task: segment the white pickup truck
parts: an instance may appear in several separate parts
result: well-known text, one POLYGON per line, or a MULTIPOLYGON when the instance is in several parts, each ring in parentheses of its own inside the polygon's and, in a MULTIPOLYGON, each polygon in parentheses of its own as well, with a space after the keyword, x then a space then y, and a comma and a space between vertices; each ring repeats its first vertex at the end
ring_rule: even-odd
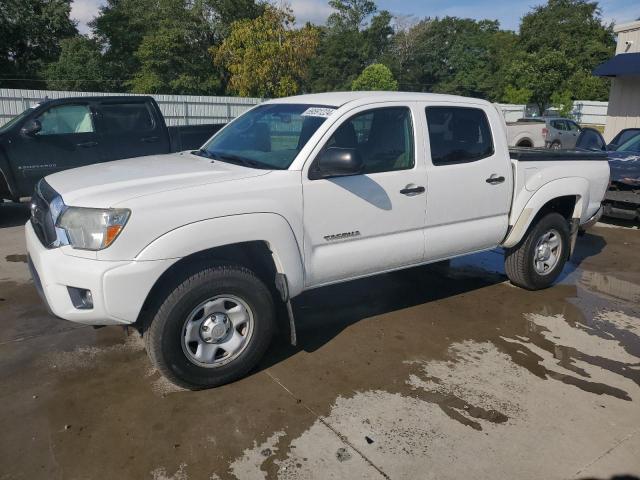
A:
POLYGON ((134 324, 143 334, 151 361, 173 383, 195 389, 220 385, 245 375, 256 365, 269 344, 276 325, 276 306, 286 306, 294 342, 295 324, 290 300, 305 290, 499 247, 505 248, 506 272, 513 284, 533 290, 551 286, 571 253, 579 225, 584 228, 598 217, 609 179, 607 156, 591 152, 508 151, 504 117, 487 101, 453 96, 410 93, 357 92, 306 95, 264 102, 230 123, 197 151, 144 157, 83 167, 51 175, 38 184, 32 200, 32 217, 26 226, 29 263, 36 286, 54 316, 90 325, 134 324))

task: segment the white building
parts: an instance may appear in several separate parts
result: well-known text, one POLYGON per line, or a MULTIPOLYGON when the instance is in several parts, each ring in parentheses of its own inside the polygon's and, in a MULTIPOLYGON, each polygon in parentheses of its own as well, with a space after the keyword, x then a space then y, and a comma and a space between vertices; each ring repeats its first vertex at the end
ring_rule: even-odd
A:
POLYGON ((640 128, 640 21, 618 25, 614 29, 617 35, 617 48, 615 57, 597 67, 593 73, 597 76, 611 77, 612 81, 610 92, 605 133, 605 141, 609 141, 621 130, 627 128, 640 128))

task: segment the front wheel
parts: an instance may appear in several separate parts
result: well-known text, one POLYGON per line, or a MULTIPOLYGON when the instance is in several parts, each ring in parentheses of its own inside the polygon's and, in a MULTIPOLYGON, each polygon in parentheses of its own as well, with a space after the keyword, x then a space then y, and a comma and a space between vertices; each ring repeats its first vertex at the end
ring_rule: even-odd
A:
POLYGON ((505 257, 505 270, 512 284, 530 290, 539 290, 551 286, 561 273, 569 256, 570 240, 569 226, 565 218, 557 213, 550 213, 539 220, 528 232, 523 240, 515 247, 506 250, 505 257))
POLYGON ((275 329, 273 299, 267 287, 248 269, 238 266, 223 265, 204 269, 192 275, 175 287, 165 299, 144 335, 147 352, 153 364, 159 372, 176 385, 191 389, 200 389, 218 386, 243 377, 257 364, 267 349, 275 329))

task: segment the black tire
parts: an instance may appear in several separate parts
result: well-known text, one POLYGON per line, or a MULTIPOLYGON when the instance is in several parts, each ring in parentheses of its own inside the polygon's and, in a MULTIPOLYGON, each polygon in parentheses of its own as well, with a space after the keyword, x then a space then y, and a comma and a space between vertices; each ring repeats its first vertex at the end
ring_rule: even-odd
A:
POLYGON ((254 368, 263 356, 271 341, 275 327, 274 307, 273 298, 268 288, 253 272, 244 267, 232 265, 221 265, 206 268, 196 273, 192 274, 173 289, 162 303, 144 334, 146 350, 152 363, 160 373, 173 383, 181 387, 195 390, 219 386, 241 378, 254 368), (249 307, 253 315, 253 332, 246 345, 236 358, 223 365, 207 368, 192 362, 184 352, 182 344, 183 327, 189 315, 201 302, 219 295, 232 295, 243 300, 249 307))
POLYGON ((552 285, 561 273, 568 258, 570 243, 570 234, 568 222, 563 216, 557 213, 550 213, 540 219, 535 225, 531 226, 524 239, 516 246, 505 251, 505 267, 506 273, 512 284, 530 290, 537 290, 546 288, 552 285), (542 275, 537 272, 534 266, 534 261, 536 254, 536 244, 543 235, 553 229, 559 234, 561 247, 558 260, 554 267, 546 273, 542 275))
POLYGON ((557 150, 562 149, 562 146, 560 142, 559 141, 555 141, 550 145, 550 149, 557 150))

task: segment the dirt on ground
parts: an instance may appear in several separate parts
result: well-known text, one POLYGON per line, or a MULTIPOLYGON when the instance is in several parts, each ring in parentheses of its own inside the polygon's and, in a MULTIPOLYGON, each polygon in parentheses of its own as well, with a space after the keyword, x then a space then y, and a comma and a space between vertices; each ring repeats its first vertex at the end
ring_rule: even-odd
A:
POLYGON ((270 478, 517 479, 603 478, 640 473, 640 230, 601 224, 579 239, 576 253, 555 287, 534 293, 511 286, 504 274, 500 250, 452 260, 451 264, 427 266, 310 291, 295 301, 299 345, 295 348, 278 338, 259 367, 242 381, 211 390, 195 392, 175 388, 151 368, 140 336, 117 327, 94 329, 49 317, 27 273, 22 225, 27 218, 25 208, 0 206, 0 479, 259 479, 270 478))

